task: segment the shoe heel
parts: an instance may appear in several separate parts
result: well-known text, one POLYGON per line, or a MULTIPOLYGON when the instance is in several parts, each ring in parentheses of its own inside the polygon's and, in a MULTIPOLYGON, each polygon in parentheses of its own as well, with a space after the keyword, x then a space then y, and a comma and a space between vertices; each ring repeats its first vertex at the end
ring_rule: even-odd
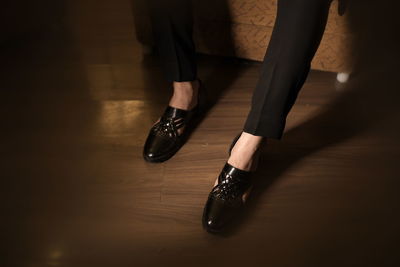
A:
POLYGON ((255 161, 252 166, 250 170, 250 172, 255 172, 257 170, 260 160, 260 150, 257 150, 256 155, 254 155, 255 161))
POLYGON ((229 157, 231 153, 231 151, 236 143, 240 137, 242 133, 241 131, 233 140, 230 146, 228 152, 229 157))
POLYGON ((203 83, 199 78, 198 80, 199 84, 198 99, 198 111, 201 113, 205 112, 207 108, 208 101, 207 100, 207 91, 203 84, 203 83))

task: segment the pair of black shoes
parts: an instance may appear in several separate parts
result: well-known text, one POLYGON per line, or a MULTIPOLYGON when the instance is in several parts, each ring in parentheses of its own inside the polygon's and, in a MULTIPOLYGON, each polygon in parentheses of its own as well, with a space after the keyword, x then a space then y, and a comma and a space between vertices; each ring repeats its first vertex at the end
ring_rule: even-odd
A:
MULTIPOLYGON (((152 126, 144 146, 143 155, 144 159, 149 162, 162 162, 168 160, 180 149, 187 139, 193 125, 205 109, 206 104, 205 97, 205 91, 200 81, 200 85, 198 93, 198 101, 196 107, 190 110, 184 110, 168 106, 159 121, 152 126), (184 126, 185 128, 181 134, 177 131, 184 126)), ((204 209, 202 221, 204 227, 208 232, 215 233, 221 232, 237 218, 244 207, 243 195, 252 185, 251 178, 251 172, 242 170, 234 167, 226 162, 218 178, 218 183, 211 191, 204 209)), ((229 154, 239 138, 241 133, 233 140, 229 150, 229 154)))

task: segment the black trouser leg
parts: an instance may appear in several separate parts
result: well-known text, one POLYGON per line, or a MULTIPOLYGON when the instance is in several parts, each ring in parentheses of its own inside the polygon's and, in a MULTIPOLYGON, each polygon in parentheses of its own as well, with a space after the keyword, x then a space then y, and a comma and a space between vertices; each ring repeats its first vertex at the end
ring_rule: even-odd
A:
POLYGON ((259 80, 253 94, 251 108, 244 126, 243 131, 250 133, 254 135, 280 139, 282 136, 286 121, 286 117, 297 97, 299 91, 304 83, 309 71, 311 61, 318 47, 324 31, 330 6, 331 0, 279 0, 277 16, 272 35, 263 63, 259 80))
POLYGON ((180 82, 185 81, 192 81, 197 79, 197 69, 194 43, 192 38, 193 28, 193 21, 191 0, 149 0, 149 6, 150 14, 155 41, 158 48, 162 63, 163 63, 167 80, 171 82, 176 81, 180 82))

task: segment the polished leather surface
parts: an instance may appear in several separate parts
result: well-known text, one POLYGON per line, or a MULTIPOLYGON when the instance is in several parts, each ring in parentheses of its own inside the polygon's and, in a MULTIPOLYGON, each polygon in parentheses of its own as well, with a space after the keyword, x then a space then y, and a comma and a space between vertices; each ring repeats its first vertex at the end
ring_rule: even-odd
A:
POLYGON ((168 106, 165 110, 159 122, 152 126, 144 146, 143 153, 144 159, 149 162, 162 162, 167 160, 173 156, 181 147, 185 142, 187 137, 188 129, 193 118, 197 116, 203 110, 205 103, 204 89, 200 82, 198 98, 198 103, 195 108, 188 111, 168 106), (185 126, 185 129, 182 134, 178 134, 178 130, 185 126))
MULTIPOLYGON (((208 232, 215 233, 220 232, 236 218, 239 214, 244 205, 242 198, 243 194, 247 191, 252 184, 250 177, 251 172, 238 169, 226 162, 218 178, 218 184, 214 187, 210 193, 204 209, 202 221, 204 227, 208 232)), ((241 132, 233 139, 228 152, 230 154, 232 149, 243 132, 241 132)))
POLYGON ((146 160, 150 162, 161 162, 167 160, 175 154, 183 144, 184 137, 185 137, 183 132, 180 136, 177 130, 186 125, 194 114, 196 113, 197 109, 190 111, 186 111, 168 106, 164 112, 163 116, 160 119, 151 129, 144 146, 143 155, 146 160))
POLYGON ((213 233, 220 232, 237 217, 244 206, 244 203, 242 199, 243 194, 248 190, 251 185, 250 172, 245 171, 238 169, 227 163, 226 163, 221 172, 218 178, 218 183, 211 191, 204 209, 203 218, 203 225, 206 230, 213 233))

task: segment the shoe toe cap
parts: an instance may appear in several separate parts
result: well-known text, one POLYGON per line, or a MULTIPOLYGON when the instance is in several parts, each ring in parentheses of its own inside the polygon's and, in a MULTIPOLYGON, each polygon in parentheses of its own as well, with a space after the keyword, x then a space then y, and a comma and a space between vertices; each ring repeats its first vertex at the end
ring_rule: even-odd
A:
POLYGON ((203 217, 203 225, 205 229, 209 232, 220 232, 224 227, 226 223, 226 207, 221 203, 212 199, 209 199, 205 207, 203 217))
POLYGON ((143 151, 143 155, 146 160, 151 161, 156 160, 163 157, 167 154, 173 149, 174 143, 170 140, 158 137, 150 136, 149 137, 146 141, 143 151))
POLYGON ((203 225, 204 229, 208 232, 213 233, 218 233, 222 231, 222 228, 220 224, 217 220, 210 219, 206 219, 205 221, 204 219, 203 225))

